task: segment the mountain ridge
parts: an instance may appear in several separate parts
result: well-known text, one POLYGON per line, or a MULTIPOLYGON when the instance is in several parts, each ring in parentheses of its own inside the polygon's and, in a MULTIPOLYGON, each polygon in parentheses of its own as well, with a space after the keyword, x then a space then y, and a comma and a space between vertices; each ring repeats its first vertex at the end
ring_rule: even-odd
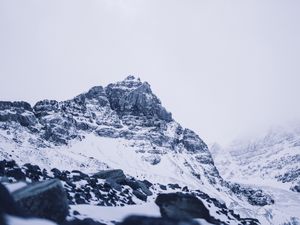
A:
MULTIPOLYGON (((194 131, 183 127, 172 118, 172 114, 165 109, 157 96, 153 94, 149 84, 129 75, 125 80, 107 85, 106 87, 96 86, 72 99, 59 102, 55 100, 43 100, 38 102, 33 106, 25 102, 0 102, 0 159, 14 159, 20 166, 30 162, 50 171, 54 168, 65 171, 79 170, 90 175, 104 169, 123 169, 125 174, 130 175, 138 179, 146 179, 153 183, 165 184, 174 183, 196 190, 200 189, 212 198, 216 198, 224 202, 243 217, 257 217, 263 224, 267 224, 263 211, 260 215, 256 215, 256 207, 272 207, 274 200, 270 194, 256 187, 251 187, 226 181, 219 174, 207 145, 194 131)), ((289 222, 289 215, 284 218, 289 222)))

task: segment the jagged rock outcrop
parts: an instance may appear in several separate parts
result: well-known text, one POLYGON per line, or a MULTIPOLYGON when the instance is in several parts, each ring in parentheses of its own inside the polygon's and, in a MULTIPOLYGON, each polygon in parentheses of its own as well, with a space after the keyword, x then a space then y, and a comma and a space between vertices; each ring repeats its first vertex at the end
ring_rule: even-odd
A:
POLYGON ((114 169, 116 170, 108 170, 100 171, 92 176, 100 179, 113 180, 115 182, 120 183, 125 181, 126 177, 123 171, 119 169, 114 169))
POLYGON ((106 92, 113 110, 116 110, 121 117, 124 115, 144 116, 157 117, 157 118, 168 122, 172 121, 172 117, 161 104, 160 100, 152 93, 150 86, 147 82, 142 83, 139 79, 137 79, 133 76, 129 76, 123 81, 115 84, 111 84, 106 87, 106 92))
MULTIPOLYGON (((37 126, 38 121, 29 103, 25 102, 2 102, 4 101, 0 102, 0 122, 14 123, 13 125, 15 126, 15 123, 28 128, 31 131, 36 131, 35 126, 36 124, 37 126)), ((5 123, 1 124, 1 128, 6 129, 8 128, 5 123)))

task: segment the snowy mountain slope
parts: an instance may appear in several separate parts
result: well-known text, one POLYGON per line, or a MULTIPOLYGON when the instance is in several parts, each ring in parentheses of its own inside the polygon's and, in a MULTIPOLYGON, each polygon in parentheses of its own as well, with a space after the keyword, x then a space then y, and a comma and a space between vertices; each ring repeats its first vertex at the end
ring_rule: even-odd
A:
POLYGON ((275 202, 273 207, 266 206, 266 218, 270 221, 272 220, 279 224, 283 224, 291 217, 291 224, 295 224, 299 223, 300 213, 300 198, 299 194, 300 180, 300 131, 299 126, 296 122, 295 124, 272 128, 264 136, 249 139, 245 138, 236 140, 226 148, 222 148, 219 144, 214 144, 210 147, 215 164, 220 172, 221 176, 228 180, 252 186, 259 186, 264 190, 272 194, 275 202))
POLYGON ((282 188, 292 190, 296 192, 300 192, 300 129, 298 124, 294 124, 273 128, 260 137, 249 139, 242 139, 234 141, 231 145, 225 148, 215 145, 211 148, 215 163, 224 178, 242 182, 246 182, 250 180, 259 180, 259 182, 266 184, 273 184, 282 188))
MULTIPOLYGON (((258 218, 262 224, 282 224, 272 220, 268 221, 266 215, 270 208, 274 207, 272 196, 256 187, 252 187, 227 182, 219 174, 207 146, 198 135, 189 129, 185 129, 177 123, 161 104, 160 100, 152 93, 149 84, 130 76, 123 81, 111 84, 106 87, 95 87, 73 99, 61 102, 53 100, 44 100, 39 102, 33 107, 24 102, 0 102, 0 159, 13 159, 20 165, 27 163, 36 164, 47 170, 54 168, 61 170, 79 170, 90 175, 105 169, 122 169, 125 173, 138 179, 146 179, 153 183, 166 184, 178 184, 193 190, 199 190, 224 203, 242 217, 258 218)), ((218 219, 226 214, 215 214, 218 219)), ((284 222, 289 222, 291 217, 287 216, 284 222)), ((237 224, 236 219, 227 224, 237 224)))
MULTIPOLYGON (((184 129, 172 119, 171 114, 164 109, 158 99, 152 92, 149 85, 129 75, 124 81, 109 85, 105 88, 95 87, 88 92, 80 95, 71 100, 60 102, 46 100, 38 102, 32 109, 28 103, 20 102, 0 102, 0 128, 3 141, 1 154, 12 155, 11 148, 4 145, 11 144, 17 149, 26 148, 14 155, 18 158, 23 151, 27 151, 26 157, 39 157, 37 164, 45 161, 43 167, 47 167, 48 161, 57 162, 58 148, 80 145, 79 141, 96 136, 116 140, 122 140, 128 145, 134 146, 133 158, 140 157, 137 161, 147 162, 151 165, 160 164, 161 158, 170 158, 169 163, 176 165, 169 156, 179 154, 190 156, 191 160, 182 162, 187 167, 193 168, 190 163, 196 164, 205 176, 200 177, 197 172, 191 173, 202 182, 211 183, 220 178, 214 164, 211 156, 205 143, 192 131, 188 129, 184 129), (34 149, 39 148, 38 154, 34 149), (44 154, 51 154, 43 158, 44 154)), ((103 160, 100 164, 94 160, 89 155, 83 159, 87 146, 82 146, 74 155, 72 149, 70 154, 64 155, 66 151, 60 151, 67 159, 79 157, 81 161, 88 163, 97 163, 99 170, 109 159, 103 160)), ((63 165, 70 166, 70 163, 58 163, 57 167, 63 165)), ((129 155, 133 151, 129 151, 124 155, 129 155)), ((89 141, 82 141, 81 143, 89 143, 89 141)), ((106 148, 104 155, 108 153, 106 148)), ((120 164, 123 162, 117 158, 120 164)), ((94 150, 89 153, 95 154, 94 150)), ((110 156, 117 157, 118 155, 110 156)))

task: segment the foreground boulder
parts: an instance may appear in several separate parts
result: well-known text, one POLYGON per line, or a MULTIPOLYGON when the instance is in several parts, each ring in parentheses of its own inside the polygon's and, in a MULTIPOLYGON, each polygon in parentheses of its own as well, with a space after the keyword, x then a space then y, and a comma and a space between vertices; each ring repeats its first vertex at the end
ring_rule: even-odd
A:
POLYGON ((210 216, 209 211, 200 199, 191 194, 187 194, 176 192, 178 193, 159 194, 155 202, 159 206, 162 217, 168 218, 179 219, 190 219, 195 218, 204 219, 208 222, 215 224, 219 224, 214 218, 210 216))
POLYGON ((64 189, 60 181, 56 179, 54 179, 41 182, 35 183, 20 189, 14 192, 13 196, 18 206, 22 208, 28 216, 38 217, 48 219, 59 223, 64 221, 68 213, 68 202, 66 194, 64 189))
POLYGON ((144 217, 146 216, 131 216, 127 218, 121 223, 118 225, 199 225, 199 223, 195 221, 189 220, 176 219, 166 218, 144 217))
POLYGON ((0 212, 11 215, 18 216, 23 216, 23 215, 20 209, 16 204, 13 198, 10 194, 8 190, 7 190, 5 186, 0 183, 0 212))
POLYGON ((76 219, 71 221, 67 221, 60 225, 107 225, 102 223, 92 220, 94 219, 88 218, 86 218, 82 220, 78 219, 76 219))
POLYGON ((4 217, 4 214, 14 215, 17 216, 21 216, 22 214, 20 210, 15 203, 14 200, 5 186, 0 183, 0 224, 2 225, 6 224, 4 217))

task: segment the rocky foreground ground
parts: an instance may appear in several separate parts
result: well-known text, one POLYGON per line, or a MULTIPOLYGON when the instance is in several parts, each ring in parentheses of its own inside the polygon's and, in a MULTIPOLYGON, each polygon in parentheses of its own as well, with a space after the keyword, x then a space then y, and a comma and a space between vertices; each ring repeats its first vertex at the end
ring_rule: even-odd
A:
POLYGON ((25 218, 30 218, 35 217, 47 219, 61 225, 71 225, 75 224, 90 225, 102 225, 103 223, 95 221, 90 218, 81 219, 77 219, 79 212, 70 210, 70 205, 79 204, 95 204, 101 207, 122 206, 139 204, 139 201, 147 201, 147 197, 154 197, 156 205, 160 208, 161 217, 157 218, 138 216, 132 216, 127 218, 121 222, 115 224, 159 224, 163 225, 176 224, 200 224, 193 219, 202 219, 211 224, 226 224, 226 221, 221 221, 211 216, 208 209, 203 202, 209 202, 215 207, 219 207, 219 213, 228 215, 228 217, 238 221, 242 224, 260 224, 256 219, 242 218, 217 200, 211 198, 200 190, 192 191, 185 187, 181 187, 177 184, 153 184, 146 180, 141 181, 125 175, 122 170, 110 170, 100 171, 94 175, 90 176, 79 171, 60 171, 55 168, 49 172, 45 170, 41 170, 38 166, 29 164, 20 167, 13 161, 2 160, 0 164, 1 189, 0 202, 0 206, 2 217, 2 224, 6 224, 3 221, 7 215, 25 218), (20 188, 9 193, 6 188, 19 183, 20 188), (159 190, 160 194, 156 194, 159 190))

